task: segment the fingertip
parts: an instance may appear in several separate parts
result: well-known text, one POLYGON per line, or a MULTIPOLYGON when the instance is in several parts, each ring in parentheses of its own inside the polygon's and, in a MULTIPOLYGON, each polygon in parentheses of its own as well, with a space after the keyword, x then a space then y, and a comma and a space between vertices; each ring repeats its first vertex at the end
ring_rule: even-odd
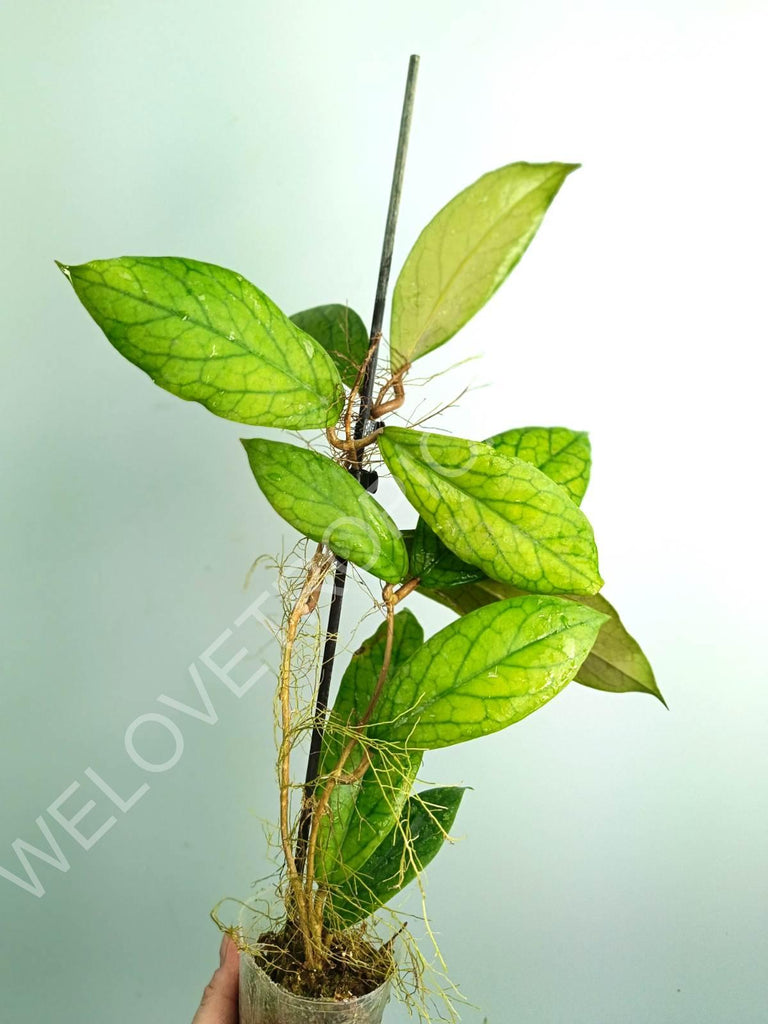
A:
POLYGON ((220 965, 230 967, 237 965, 239 962, 239 951, 237 946, 230 935, 227 932, 223 937, 220 949, 220 965))
POLYGON ((236 1024, 238 999, 238 978, 239 950, 228 934, 223 937, 220 947, 220 963, 205 991, 199 1008, 192 1024, 236 1024))

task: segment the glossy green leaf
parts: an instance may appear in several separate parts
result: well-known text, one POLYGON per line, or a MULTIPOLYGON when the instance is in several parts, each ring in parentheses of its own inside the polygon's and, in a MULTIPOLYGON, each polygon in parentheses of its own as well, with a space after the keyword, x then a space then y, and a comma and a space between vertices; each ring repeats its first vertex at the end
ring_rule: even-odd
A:
POLYGON ((591 464, 591 449, 588 435, 584 432, 577 432, 561 427, 526 427, 505 431, 490 438, 485 441, 501 454, 511 458, 519 458, 537 467, 548 477, 567 491, 575 504, 579 505, 584 496, 589 480, 591 464))
POLYGON ((253 474, 270 504, 285 520, 310 539, 326 544, 333 552, 389 582, 400 582, 408 572, 408 557, 403 538, 394 522, 374 498, 363 489, 350 473, 324 455, 286 443, 256 438, 242 440, 253 474))
POLYGON ((369 345, 369 339, 366 327, 359 315, 346 305, 330 304, 307 309, 292 315, 291 320, 303 331, 314 338, 332 357, 345 384, 351 388, 355 383, 359 369, 365 360, 369 345))
POLYGON ((432 588, 452 587, 486 578, 483 570, 462 560, 446 547, 421 516, 415 529, 406 537, 406 543, 409 550, 409 576, 420 578, 422 586, 432 588))
POLYGON ((606 616, 583 605, 559 598, 526 595, 496 602, 465 615, 434 635, 390 678, 375 711, 369 731, 372 737, 404 742, 412 749, 435 749, 498 731, 534 712, 563 689, 573 679, 589 651, 606 616))
MULTIPOLYGON (((421 754, 409 752, 401 744, 381 744, 371 749, 371 764, 361 781, 337 785, 332 794, 328 813, 320 824, 316 865, 318 878, 330 882, 341 882, 362 864, 394 826, 415 780, 421 763, 421 754)), ((325 730, 320 762, 320 777, 333 770, 354 726, 365 712, 373 694, 383 663, 386 638, 386 623, 382 623, 376 631, 355 653, 342 678, 337 696, 325 730)), ((423 643, 423 630, 411 612, 405 609, 395 615, 390 671, 394 673, 423 643)), ((362 748, 354 749, 345 769, 350 772, 359 765, 362 748)))
POLYGON ((331 890, 326 916, 333 928, 349 927, 368 916, 385 904, 422 872, 443 846, 452 827, 465 790, 460 787, 435 787, 409 798, 397 825, 376 849, 359 871, 353 875, 342 885, 331 890))
MULTIPOLYGON (((506 431, 484 441, 507 458, 519 458, 534 465, 567 491, 576 505, 581 503, 589 478, 591 458, 588 434, 562 428, 529 427, 506 431)), ((421 517, 409 543, 410 575, 420 577, 423 587, 432 588, 452 587, 485 578, 485 573, 475 566, 463 561, 444 545, 421 517)))
POLYGON ((343 403, 343 387, 332 359, 315 341, 293 324, 265 294, 238 274, 215 265, 173 257, 125 257, 73 266, 59 265, 89 313, 121 354, 144 371, 162 388, 186 400, 198 401, 216 415, 243 423, 286 428, 322 428, 336 423, 343 403))
MULTIPOLYGON (((448 586, 426 586, 420 585, 417 592, 443 606, 448 608, 456 614, 462 616, 496 602, 499 598, 483 584, 490 581, 486 579, 448 586)), ((524 592, 507 584, 497 584, 501 588, 505 588, 508 592, 507 596, 519 595, 524 592)))
POLYGON ((514 163, 486 174, 451 200, 423 230, 402 268, 393 293, 390 338, 392 367, 397 369, 433 350, 451 338, 493 295, 520 259, 534 236, 549 206, 565 179, 579 165, 556 163, 538 164, 514 163))
POLYGON ((476 566, 487 576, 537 593, 595 593, 602 587, 593 532, 585 516, 562 489, 537 468, 519 459, 508 459, 485 444, 401 428, 387 427, 378 442, 384 461, 409 500, 442 542, 462 560, 476 566))
MULTIPOLYGON (((560 595, 567 599, 581 603, 607 616, 591 650, 576 676, 576 682, 607 692, 644 692, 655 696, 667 706, 655 680, 651 665, 637 642, 626 629, 615 609, 602 595, 560 595)), ((520 594, 519 589, 487 579, 453 587, 431 589, 419 588, 419 592, 454 611, 457 615, 463 615, 492 603, 520 594)))

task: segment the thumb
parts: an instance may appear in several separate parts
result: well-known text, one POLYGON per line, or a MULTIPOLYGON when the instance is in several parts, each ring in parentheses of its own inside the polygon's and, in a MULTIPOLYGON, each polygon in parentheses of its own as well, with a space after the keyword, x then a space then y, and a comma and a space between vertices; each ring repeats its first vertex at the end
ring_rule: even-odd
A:
POLYGON ((238 977, 239 955, 237 948, 229 935, 224 935, 220 949, 220 964, 204 992, 200 1006, 191 1024, 238 1024, 238 977))

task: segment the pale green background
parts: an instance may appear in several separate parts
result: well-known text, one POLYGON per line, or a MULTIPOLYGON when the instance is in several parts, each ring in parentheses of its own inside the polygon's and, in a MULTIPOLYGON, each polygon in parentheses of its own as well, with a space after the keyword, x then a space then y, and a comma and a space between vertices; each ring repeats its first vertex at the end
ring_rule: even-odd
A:
MULTIPOLYGON (((193 703, 187 668, 270 580, 263 568, 244 595, 243 580, 253 558, 291 540, 259 495, 236 440, 244 430, 159 391, 112 352, 52 264, 130 253, 184 255, 232 266, 255 281, 288 311, 324 301, 349 301, 369 318, 404 73, 411 50, 423 61, 395 266, 436 208, 483 171, 514 159, 582 161, 514 278, 454 344, 422 363, 425 376, 481 351, 487 357, 440 378, 430 399, 412 397, 408 415, 422 415, 472 381, 478 386, 442 419, 445 428, 474 437, 525 423, 563 423, 592 433, 596 468, 585 508, 596 526, 609 595, 650 654, 672 711, 643 696, 607 696, 574 685, 543 711, 505 733, 429 757, 428 778, 472 785, 454 831, 465 838, 428 870, 431 912, 451 974, 471 1003, 462 1019, 493 1024, 714 1024, 764 1021, 766 946, 766 737, 763 375, 758 366, 765 349, 765 8, 748 0, 556 3, 462 2, 315 3, 5 0, 0 10, 2 435, 2 660, 0 865, 18 870, 10 845, 17 837, 40 842, 34 819, 75 779, 98 798, 94 828, 110 811, 82 773, 90 765, 126 794, 145 778, 123 750, 123 731, 164 692, 193 703)), ((72 864, 67 874, 39 865, 47 895, 37 900, 0 877, 2 1021, 188 1023, 214 962, 217 937, 206 915, 219 897, 249 895, 251 882, 268 872, 262 822, 275 816, 270 683, 263 679, 240 703, 221 686, 209 685, 221 721, 212 727, 170 711, 187 744, 177 767, 149 778, 151 791, 88 853, 51 824, 72 864)), ((249 636, 252 666, 275 654, 258 630, 249 636)), ((434 630, 450 616, 418 600, 425 624, 434 630)))

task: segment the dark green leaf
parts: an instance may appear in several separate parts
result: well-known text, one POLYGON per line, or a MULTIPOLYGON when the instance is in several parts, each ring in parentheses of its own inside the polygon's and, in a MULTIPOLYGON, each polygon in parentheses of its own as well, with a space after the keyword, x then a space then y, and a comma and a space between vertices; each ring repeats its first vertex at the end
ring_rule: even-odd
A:
MULTIPOLYGON (((318 878, 330 882, 341 882, 361 865, 394 826, 415 780, 421 761, 421 754, 409 752, 400 744, 379 744, 370 750, 371 764, 361 781, 337 785, 332 794, 328 813, 320 824, 316 865, 318 878)), ((356 652, 343 676, 336 699, 325 729, 320 762, 320 776, 329 774, 334 768, 354 726, 365 712, 373 694, 383 664, 386 636, 386 623, 382 623, 375 633, 356 652)), ((392 673, 423 644, 423 630, 411 612, 406 609, 396 614, 390 669, 392 673)), ((358 766, 362 751, 358 747, 353 752, 346 766, 348 773, 358 766)))
MULTIPOLYGON (((608 692, 644 692, 655 696, 667 706, 655 680, 651 666, 636 640, 629 634, 613 606, 600 594, 596 595, 560 595, 567 599, 581 603, 609 617, 603 624, 591 650, 576 676, 576 682, 608 692)), ((446 588, 418 588, 420 592, 461 615, 492 603, 523 593, 512 586, 487 580, 446 588)))
POLYGON ((207 263, 172 257, 125 257, 73 266, 60 265, 82 303, 118 351, 148 374, 162 388, 186 400, 198 401, 217 415, 243 423, 286 428, 322 428, 336 423, 343 404, 343 388, 333 361, 317 343, 292 323, 264 293, 235 272, 207 263))
POLYGON ((325 544, 340 557, 347 559, 382 579, 398 583, 407 574, 408 558, 403 538, 393 521, 375 499, 363 489, 350 473, 326 456, 289 444, 257 438, 243 440, 253 474, 271 505, 288 522, 308 538, 325 544))
POLYGON ((587 655, 606 616, 583 605, 559 598, 524 595, 480 608, 456 620, 432 637, 390 677, 368 728, 371 737, 407 743, 410 749, 434 749, 495 732, 531 714, 562 690, 575 675, 587 655))
POLYGON ((453 336, 493 295, 520 259, 536 232, 550 204, 565 179, 579 165, 555 163, 541 164, 514 163, 486 174, 451 200, 424 229, 408 256, 399 276, 393 294, 390 336, 392 369, 398 369, 438 347, 453 336))
POLYGON ((591 462, 591 450, 588 435, 584 432, 577 432, 561 427, 528 427, 509 430, 489 438, 486 442, 501 454, 511 458, 519 458, 535 466, 556 483, 563 487, 577 506, 581 503, 589 481, 591 462))
POLYGON ((429 863, 439 851, 448 836, 465 790, 459 787, 436 787, 409 798, 397 825, 379 845, 362 867, 341 886, 332 889, 326 916, 333 928, 346 928, 363 919, 385 904, 415 878, 429 863))
POLYGON ((305 332, 314 338, 332 357, 339 371, 342 380, 350 389, 355 383, 358 370, 365 360, 369 344, 368 332, 360 316, 346 305, 336 304, 329 304, 308 309, 292 315, 291 320, 305 332))
POLYGON ((463 561, 446 547, 421 516, 415 528, 405 540, 409 549, 410 566, 409 575, 421 579, 422 586, 434 588, 450 587, 485 578, 485 573, 475 566, 463 561))
POLYGON ((536 592, 594 593, 603 585, 597 567, 597 554, 592 530, 585 516, 562 489, 532 465, 520 459, 507 459, 486 444, 388 426, 378 441, 385 462, 409 500, 440 539, 460 559, 478 567, 486 576, 536 592))
MULTIPOLYGON (((489 580, 479 580, 456 585, 450 584, 446 586, 419 586, 417 592, 444 606, 461 616, 493 603, 500 599, 484 585, 489 580)), ((520 590, 508 584, 497 584, 508 591, 507 597, 522 594, 520 590)))

